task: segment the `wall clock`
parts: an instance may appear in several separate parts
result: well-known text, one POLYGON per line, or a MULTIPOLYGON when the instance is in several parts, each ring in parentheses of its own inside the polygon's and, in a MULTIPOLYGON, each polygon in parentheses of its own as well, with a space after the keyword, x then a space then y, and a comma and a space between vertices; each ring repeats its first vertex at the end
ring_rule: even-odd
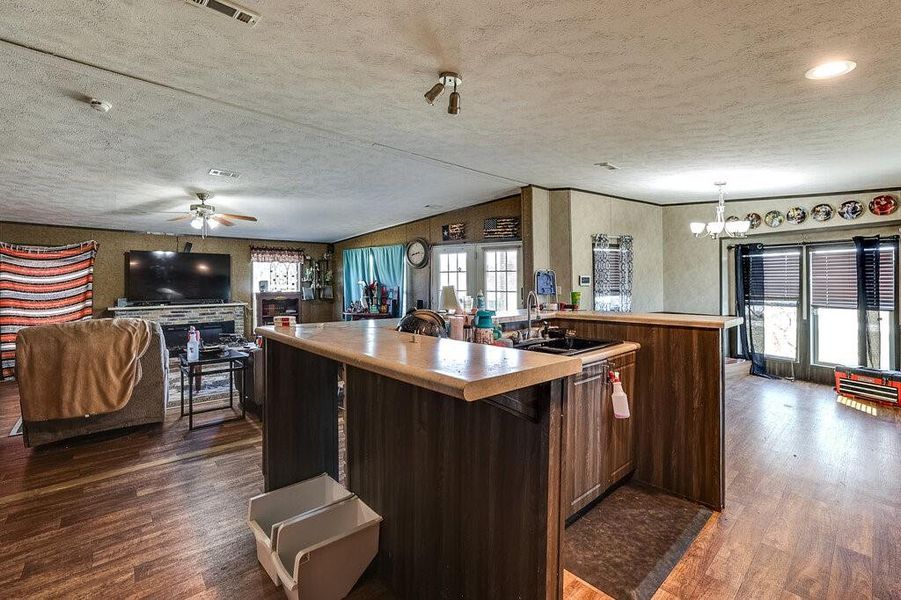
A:
POLYGON ((406 249, 406 258, 411 267, 418 269, 425 267, 429 261, 429 243, 423 238, 416 238, 408 243, 406 249))

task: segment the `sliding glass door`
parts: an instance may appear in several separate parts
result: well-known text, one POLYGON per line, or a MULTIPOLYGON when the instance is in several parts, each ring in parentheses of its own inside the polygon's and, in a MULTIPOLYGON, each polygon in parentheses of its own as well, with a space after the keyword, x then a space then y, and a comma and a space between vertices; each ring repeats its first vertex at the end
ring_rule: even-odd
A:
POLYGON ((748 244, 736 247, 736 262, 738 313, 744 317, 747 325, 739 331, 740 355, 753 361, 753 372, 825 383, 832 381, 834 366, 860 366, 882 369, 898 369, 898 239, 893 237, 856 238, 852 241, 768 245, 748 244))

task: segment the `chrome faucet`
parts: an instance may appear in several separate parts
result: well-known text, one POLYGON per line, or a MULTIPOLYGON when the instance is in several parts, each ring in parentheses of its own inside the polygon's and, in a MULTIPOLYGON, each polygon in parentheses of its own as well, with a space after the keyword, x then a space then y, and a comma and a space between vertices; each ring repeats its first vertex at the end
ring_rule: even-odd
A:
POLYGON ((532 326, 533 322, 532 317, 532 301, 534 297, 534 305, 536 309, 536 318, 540 319, 539 300, 537 295, 534 290, 530 290, 527 300, 527 328, 525 332, 525 339, 531 338, 532 334, 532 326))

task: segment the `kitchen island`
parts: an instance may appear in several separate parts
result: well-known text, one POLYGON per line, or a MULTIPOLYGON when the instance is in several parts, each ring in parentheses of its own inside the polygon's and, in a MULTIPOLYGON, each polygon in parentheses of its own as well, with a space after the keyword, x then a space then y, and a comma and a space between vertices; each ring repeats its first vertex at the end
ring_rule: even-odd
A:
POLYGON ((265 339, 267 386, 265 409, 263 463, 267 491, 326 472, 338 477, 338 377, 343 368, 345 374, 348 487, 383 517, 379 552, 371 571, 400 597, 531 598, 562 598, 561 538, 568 510, 563 499, 565 399, 573 381, 595 362, 637 350, 633 343, 602 349, 603 355, 567 357, 397 333, 374 321, 256 329, 265 339))

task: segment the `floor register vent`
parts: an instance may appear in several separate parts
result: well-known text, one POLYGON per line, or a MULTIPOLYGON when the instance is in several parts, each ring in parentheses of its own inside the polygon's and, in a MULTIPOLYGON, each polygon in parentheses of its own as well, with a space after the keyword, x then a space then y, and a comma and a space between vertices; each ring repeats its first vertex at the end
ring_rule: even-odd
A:
POLYGON ((187 3, 212 9, 222 14, 248 25, 255 26, 260 19, 260 15, 240 6, 234 3, 220 0, 185 0, 187 3))

